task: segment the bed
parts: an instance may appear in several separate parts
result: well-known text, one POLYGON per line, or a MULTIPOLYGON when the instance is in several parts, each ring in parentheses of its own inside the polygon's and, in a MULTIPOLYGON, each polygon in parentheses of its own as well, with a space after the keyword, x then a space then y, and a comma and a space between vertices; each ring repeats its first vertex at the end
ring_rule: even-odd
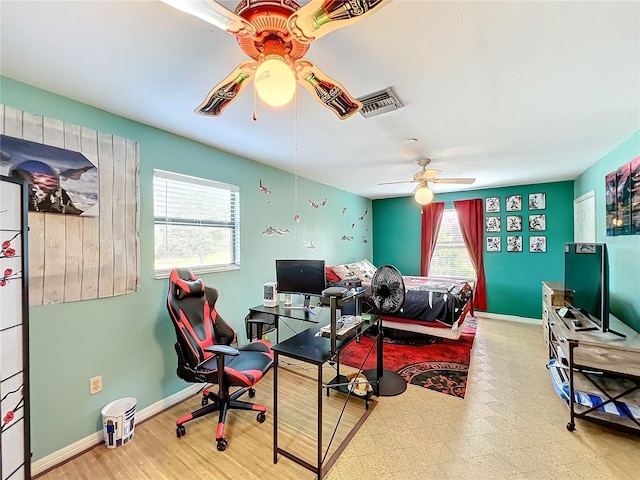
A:
MULTIPOLYGON (((430 277, 404 276, 405 288, 405 302, 400 312, 383 316, 383 327, 402 331, 453 339, 458 339, 469 319, 473 317, 473 298, 476 282, 476 278, 464 277, 430 277)), ((327 271, 327 279, 334 284, 348 287, 361 286, 369 293, 372 278, 376 268, 365 258, 358 262, 330 267, 327 271)))

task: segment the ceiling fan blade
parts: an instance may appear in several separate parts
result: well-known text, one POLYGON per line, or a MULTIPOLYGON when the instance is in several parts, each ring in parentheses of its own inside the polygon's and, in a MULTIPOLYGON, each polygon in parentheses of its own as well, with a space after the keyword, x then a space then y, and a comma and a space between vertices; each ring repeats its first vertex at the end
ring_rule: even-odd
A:
POLYGON ((416 181, 425 180, 431 180, 435 178, 441 172, 440 170, 430 169, 424 169, 426 170, 421 170, 415 174, 414 175, 414 180, 416 181))
POLYGON ((472 184, 475 180, 475 178, 436 178, 428 180, 433 183, 454 184, 472 184))
POLYGON ((251 60, 241 64, 227 77, 210 91, 206 98, 200 106, 195 109, 195 113, 213 116, 219 116, 222 112, 246 87, 254 77, 258 62, 251 60))
POLYGON ((346 119, 361 109, 363 104, 350 95, 342 85, 322 72, 322 71, 306 59, 300 59, 295 62, 294 67, 297 81, 315 97, 319 102, 332 111, 342 120, 346 119))
POLYGON ((298 42, 309 43, 337 29, 354 23, 379 10, 392 0, 311 0, 308 4, 300 8, 289 17, 287 24, 287 28, 298 42))
POLYGON ((186 13, 197 17, 215 26, 232 34, 237 37, 254 37, 256 33, 256 29, 250 22, 229 10, 220 4, 213 0, 160 0, 173 7, 186 13))
POLYGON ((410 183, 414 183, 418 181, 416 180, 409 180, 407 181, 402 181, 384 182, 376 184, 378 185, 384 185, 399 184, 410 183))

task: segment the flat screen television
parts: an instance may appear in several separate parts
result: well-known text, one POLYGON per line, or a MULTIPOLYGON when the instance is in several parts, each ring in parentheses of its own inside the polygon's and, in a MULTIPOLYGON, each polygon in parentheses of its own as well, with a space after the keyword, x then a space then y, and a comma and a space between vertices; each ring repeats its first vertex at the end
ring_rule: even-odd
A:
POLYGON ((304 295, 304 307, 309 308, 310 300, 311 297, 323 297, 322 292, 326 287, 325 264, 325 260, 295 259, 282 259, 276 261, 276 278, 279 293, 304 295))
POLYGON ((564 250, 564 281, 565 305, 578 311, 587 318, 602 331, 619 334, 609 328, 609 268, 606 244, 600 243, 566 243, 564 250))

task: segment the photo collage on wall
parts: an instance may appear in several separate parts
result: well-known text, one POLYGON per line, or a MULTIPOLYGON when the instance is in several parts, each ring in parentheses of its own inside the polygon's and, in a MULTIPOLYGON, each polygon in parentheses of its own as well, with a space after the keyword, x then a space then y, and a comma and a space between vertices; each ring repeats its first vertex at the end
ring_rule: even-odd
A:
POLYGON ((486 252, 501 252, 504 244, 506 252, 523 252, 527 245, 527 240, 522 233, 524 228, 528 228, 528 252, 533 253, 546 253, 546 235, 542 232, 546 232, 546 214, 539 212, 546 210, 546 193, 533 193, 528 195, 526 206, 528 210, 528 215, 523 215, 523 196, 519 194, 506 196, 504 205, 506 214, 501 217, 501 197, 495 196, 485 198, 485 212, 486 252), (503 232, 504 225, 504 232, 509 234, 504 237, 496 235, 503 232))
POLYGON ((615 171, 605 175, 606 236, 627 235, 640 235, 640 156, 623 165, 615 171))

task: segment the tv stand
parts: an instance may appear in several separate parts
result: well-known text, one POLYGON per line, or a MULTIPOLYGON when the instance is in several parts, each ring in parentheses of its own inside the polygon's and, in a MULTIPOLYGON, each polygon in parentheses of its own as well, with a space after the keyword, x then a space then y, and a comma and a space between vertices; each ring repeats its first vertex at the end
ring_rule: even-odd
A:
POLYGON ((610 333, 618 336, 622 338, 627 338, 626 335, 619 332, 615 331, 611 329, 607 329, 604 333, 610 333))
MULTIPOLYGON (((640 404, 640 334, 622 322, 614 316, 610 314, 610 325, 616 328, 604 332, 600 330, 584 332, 570 322, 566 322, 558 313, 558 307, 563 305, 562 285, 560 282, 543 282, 543 328, 546 336, 545 341, 549 348, 549 358, 556 360, 568 377, 568 385, 569 389, 567 403, 570 413, 570 419, 566 426, 570 432, 576 429, 575 419, 579 418, 627 430, 640 436, 640 420, 630 415, 617 415, 600 411, 600 407, 611 406, 618 402, 636 405, 640 404), (576 401, 576 392, 592 395, 596 395, 602 399, 600 403, 596 402, 590 407, 584 406, 576 401)), ((577 318, 581 317, 580 312, 575 311, 577 318)))

